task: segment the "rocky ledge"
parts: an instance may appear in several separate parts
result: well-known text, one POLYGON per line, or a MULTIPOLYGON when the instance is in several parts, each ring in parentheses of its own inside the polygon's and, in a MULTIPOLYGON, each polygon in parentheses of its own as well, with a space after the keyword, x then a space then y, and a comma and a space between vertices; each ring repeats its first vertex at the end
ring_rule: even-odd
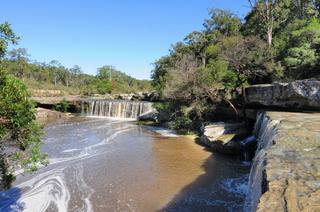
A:
POLYGON ((198 143, 205 146, 210 149, 224 154, 234 155, 243 154, 243 148, 241 145, 241 141, 248 137, 249 133, 245 126, 245 123, 233 123, 215 122, 217 123, 212 123, 204 127, 203 134, 198 140, 198 143))
POLYGON ((320 81, 316 80, 308 79, 310 80, 302 80, 296 81, 289 83, 277 83, 261 85, 257 85, 251 86, 245 89, 246 105, 249 107, 266 107, 281 108, 295 110, 307 109, 316 110, 320 110, 320 81))
POLYGON ((97 94, 89 96, 75 95, 68 95, 58 90, 33 90, 32 92, 33 96, 32 99, 39 105, 45 105, 43 106, 57 104, 63 101, 66 101, 73 105, 77 105, 81 104, 82 101, 90 99, 101 100, 116 100, 137 101, 146 101, 153 102, 160 101, 160 99, 158 95, 154 92, 141 92, 125 94, 126 93, 120 94, 109 94, 101 95, 97 94))
POLYGON ((258 140, 258 147, 250 175, 249 192, 246 202, 246 211, 309 211, 320 211, 320 113, 303 113, 281 112, 261 112, 258 116, 255 132, 258 140))

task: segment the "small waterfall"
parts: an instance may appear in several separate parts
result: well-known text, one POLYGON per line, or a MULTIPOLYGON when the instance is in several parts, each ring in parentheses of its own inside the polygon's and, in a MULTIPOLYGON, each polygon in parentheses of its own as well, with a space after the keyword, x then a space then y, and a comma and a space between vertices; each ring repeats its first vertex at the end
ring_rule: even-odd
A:
POLYGON ((82 110, 85 115, 90 116, 95 116, 115 118, 132 119, 136 119, 140 116, 148 113, 154 111, 154 109, 151 102, 135 101, 112 100, 88 100, 83 104, 82 105, 82 110))
POLYGON ((253 160, 253 164, 251 170, 249 178, 249 184, 248 193, 245 201, 244 212, 251 212, 256 211, 262 192, 264 176, 266 161, 266 157, 267 151, 272 144, 277 134, 278 126, 280 121, 276 120, 272 120, 267 116, 265 112, 258 113, 253 133, 258 140, 258 144, 255 156, 253 160))

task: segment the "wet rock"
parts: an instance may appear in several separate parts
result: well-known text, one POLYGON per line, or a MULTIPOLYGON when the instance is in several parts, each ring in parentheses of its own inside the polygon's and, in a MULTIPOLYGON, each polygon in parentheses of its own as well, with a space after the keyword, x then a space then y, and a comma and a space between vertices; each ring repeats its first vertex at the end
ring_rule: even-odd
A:
POLYGON ((251 86, 245 89, 246 103, 247 106, 253 106, 260 107, 258 106, 273 107, 277 107, 291 109, 305 109, 320 110, 320 81, 316 80, 300 80, 295 82, 287 83, 277 83, 251 86))
POLYGON ((157 121, 158 117, 158 112, 154 110, 152 111, 151 111, 145 114, 139 116, 138 119, 140 121, 157 121))

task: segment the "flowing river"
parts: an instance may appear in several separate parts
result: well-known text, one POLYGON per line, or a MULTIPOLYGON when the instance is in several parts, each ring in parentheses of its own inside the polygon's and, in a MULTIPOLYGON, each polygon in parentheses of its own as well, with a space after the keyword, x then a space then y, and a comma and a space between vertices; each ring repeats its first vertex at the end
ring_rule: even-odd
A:
POLYGON ((139 126, 132 122, 100 118, 74 117, 62 122, 52 123, 45 128, 46 134, 42 152, 49 152, 50 165, 43 167, 33 174, 20 174, 10 190, 0 193, 0 211, 29 211, 33 212, 44 211, 173 211, 241 211, 243 206, 247 188, 246 184, 250 167, 242 162, 236 159, 209 152, 187 137, 179 137, 168 133, 162 134, 152 131, 148 127, 139 126))

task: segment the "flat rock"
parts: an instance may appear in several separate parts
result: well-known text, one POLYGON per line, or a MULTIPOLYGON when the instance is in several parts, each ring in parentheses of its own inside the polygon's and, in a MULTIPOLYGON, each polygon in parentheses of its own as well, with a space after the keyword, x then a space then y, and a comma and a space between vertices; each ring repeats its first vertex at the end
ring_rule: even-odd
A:
POLYGON ((267 187, 267 191, 261 196, 257 211, 280 211, 320 211, 320 113, 301 113, 279 112, 266 112, 266 116, 271 120, 279 120, 277 135, 273 140, 274 145, 269 148, 266 153, 266 163, 265 168, 267 187))
POLYGON ((246 105, 250 107, 257 107, 261 106, 283 108, 295 110, 320 110, 320 81, 314 80, 308 79, 310 80, 302 80, 296 81, 289 83, 278 83, 259 85, 250 86, 245 89, 246 105))
POLYGON ((245 127, 244 123, 230 123, 216 122, 218 123, 213 123, 205 127, 203 135, 199 138, 199 143, 202 144, 215 151, 226 154, 235 155, 242 153, 242 149, 240 145, 240 140, 248 135, 248 132, 245 127))

